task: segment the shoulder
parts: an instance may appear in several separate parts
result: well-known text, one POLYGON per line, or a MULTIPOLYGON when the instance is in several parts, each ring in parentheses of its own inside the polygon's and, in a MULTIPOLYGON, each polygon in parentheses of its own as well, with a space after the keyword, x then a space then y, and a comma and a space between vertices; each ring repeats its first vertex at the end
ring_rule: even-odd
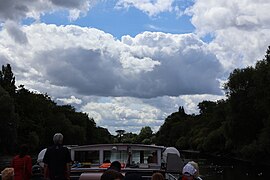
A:
POLYGON ((19 157, 19 155, 15 155, 13 158, 13 160, 20 158, 19 157))

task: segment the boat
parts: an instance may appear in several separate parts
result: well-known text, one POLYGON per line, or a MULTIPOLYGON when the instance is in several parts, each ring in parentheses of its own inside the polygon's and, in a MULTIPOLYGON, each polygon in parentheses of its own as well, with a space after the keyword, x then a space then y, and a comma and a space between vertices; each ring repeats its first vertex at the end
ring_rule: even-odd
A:
POLYGON ((124 176, 129 173, 138 173, 146 180, 151 179, 152 174, 156 172, 162 173, 166 179, 171 180, 175 180, 178 178, 184 164, 184 162, 180 155, 179 151, 173 147, 167 147, 154 145, 134 144, 97 144, 93 145, 73 146, 67 146, 70 151, 73 163, 71 167, 71 180, 90 180, 99 180, 104 171, 109 167, 111 162, 115 161, 119 161, 121 164, 121 172, 124 176))

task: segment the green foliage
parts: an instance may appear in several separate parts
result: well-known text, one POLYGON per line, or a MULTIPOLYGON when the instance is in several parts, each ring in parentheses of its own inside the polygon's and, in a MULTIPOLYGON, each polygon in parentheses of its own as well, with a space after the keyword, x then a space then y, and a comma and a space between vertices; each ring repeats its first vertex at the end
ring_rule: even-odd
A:
POLYGON ((3 153, 9 152, 14 150, 16 143, 17 135, 16 128, 18 119, 18 115, 15 111, 14 101, 13 100, 7 91, 5 90, 0 86, 0 152, 5 152, 3 153))
POLYGON ((3 64, 2 69, 2 71, 0 71, 0 86, 6 90, 10 95, 14 95, 15 93, 16 88, 15 83, 15 78, 12 72, 12 70, 10 64, 7 64, 5 67, 3 64))

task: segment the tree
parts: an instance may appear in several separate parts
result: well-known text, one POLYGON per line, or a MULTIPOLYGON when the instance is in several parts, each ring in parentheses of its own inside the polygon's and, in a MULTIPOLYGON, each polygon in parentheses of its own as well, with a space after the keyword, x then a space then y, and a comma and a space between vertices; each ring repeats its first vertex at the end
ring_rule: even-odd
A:
POLYGON ((17 142, 17 135, 16 126, 17 128, 18 115, 15 111, 15 108, 14 101, 11 97, 7 91, 5 91, 0 85, 0 152, 13 152, 16 144, 17 142))
POLYGON ((124 135, 125 131, 126 130, 118 130, 114 131, 117 133, 118 142, 120 142, 121 144, 122 140, 122 136, 124 135))
POLYGON ((143 126, 138 136, 137 137, 137 142, 140 143, 150 144, 152 143, 151 140, 153 135, 153 131, 152 130, 149 126, 145 126, 144 128, 143 126))
POLYGON ((15 83, 15 78, 12 71, 10 64, 7 64, 5 67, 3 64, 2 69, 2 71, 0 71, 0 84, 9 94, 13 96, 15 93, 16 88, 15 83))

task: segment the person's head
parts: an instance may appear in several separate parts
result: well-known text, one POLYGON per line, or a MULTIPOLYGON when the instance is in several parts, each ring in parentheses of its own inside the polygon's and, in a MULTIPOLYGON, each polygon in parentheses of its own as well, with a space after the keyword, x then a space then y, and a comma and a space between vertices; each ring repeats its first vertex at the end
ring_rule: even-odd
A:
POLYGON ((54 144, 59 145, 61 145, 63 142, 63 135, 61 133, 57 133, 53 136, 53 140, 54 144))
POLYGON ((37 175, 41 175, 42 174, 42 170, 41 166, 37 165, 33 165, 35 166, 32 166, 32 173, 34 176, 37 175))
POLYGON ((120 172, 121 170, 121 163, 118 161, 113 161, 108 169, 110 169, 120 172))
POLYGON ((151 180, 164 180, 164 176, 160 173, 157 172, 153 174, 151 178, 151 180))
POLYGON ((125 180, 142 180, 142 178, 141 174, 137 173, 126 173, 124 179, 125 180))
POLYGON ((101 177, 100 180, 123 180, 124 176, 119 172, 114 170, 108 170, 104 172, 101 177))
POLYGON ((24 157, 28 152, 28 148, 27 145, 23 144, 22 146, 21 144, 19 151, 19 155, 20 157, 24 157))
POLYGON ((191 161, 187 163, 191 164, 196 170, 196 173, 194 175, 195 178, 199 177, 199 168, 198 163, 194 162, 195 161, 191 161))
POLYGON ((13 180, 14 178, 14 168, 6 168, 1 172, 2 176, 1 174, 2 180, 13 180))
POLYGON ((198 177, 199 175, 199 171, 198 164, 193 161, 189 162, 183 167, 182 173, 184 177, 184 179, 189 179, 191 180, 198 177))

